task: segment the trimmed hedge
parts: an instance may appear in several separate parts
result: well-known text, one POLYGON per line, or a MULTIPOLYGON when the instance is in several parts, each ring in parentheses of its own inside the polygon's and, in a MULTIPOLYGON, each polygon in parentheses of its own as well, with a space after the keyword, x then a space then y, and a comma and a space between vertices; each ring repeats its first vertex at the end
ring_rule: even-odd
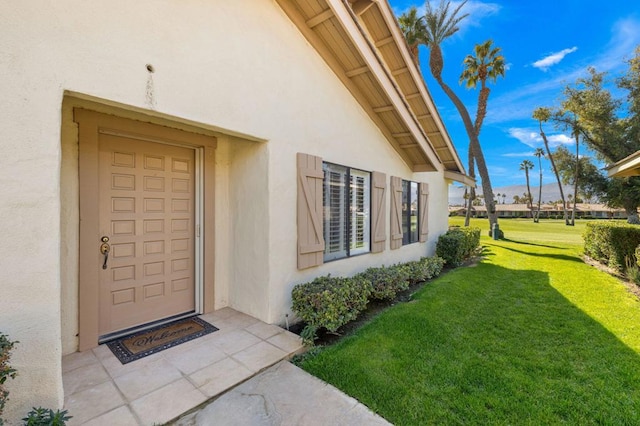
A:
POLYGON ((329 276, 317 278, 310 282, 296 285, 292 290, 293 310, 306 324, 301 334, 305 343, 312 344, 319 329, 324 328, 331 332, 335 332, 341 326, 357 318, 358 314, 365 309, 370 298, 380 300, 392 300, 398 292, 406 290, 410 284, 427 280, 440 274, 445 261, 438 257, 424 257, 419 260, 398 264, 388 267, 380 267, 370 268, 350 278, 333 277, 329 276))
POLYGON ((370 268, 355 276, 370 283, 372 289, 371 298, 377 300, 390 300, 394 299, 397 293, 401 291, 406 290, 409 286, 410 271, 401 265, 396 265, 389 267, 376 267, 370 268))
POLYGON ((449 230, 444 234, 439 237, 436 247, 436 255, 444 259, 446 264, 453 266, 459 266, 465 260, 472 256, 479 247, 481 230, 478 228, 458 228, 457 227, 449 230))
POLYGON ((604 263, 619 271, 623 271, 626 269, 627 259, 633 260, 636 256, 636 250, 640 243, 640 226, 619 222, 590 222, 586 224, 586 229, 583 236, 584 240, 584 251, 585 255, 604 263))
POLYGON ((408 269, 410 283, 413 284, 428 280, 439 275, 444 265, 444 260, 440 257, 437 256, 433 257, 424 257, 416 261, 411 261, 404 264, 404 267, 408 269))
POLYGON ((296 285, 292 291, 293 309, 307 324, 302 333, 303 340, 312 342, 315 338, 316 332, 321 326, 333 332, 346 323, 355 319, 359 313, 365 309, 368 302, 368 298, 371 293, 371 282, 358 277, 348 278, 325 276, 316 278, 312 282, 296 285))

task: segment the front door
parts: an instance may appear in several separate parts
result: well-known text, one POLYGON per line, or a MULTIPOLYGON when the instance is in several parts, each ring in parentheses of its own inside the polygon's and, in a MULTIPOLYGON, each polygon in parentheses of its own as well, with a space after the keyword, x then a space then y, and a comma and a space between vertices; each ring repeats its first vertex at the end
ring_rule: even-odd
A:
POLYGON ((97 244, 108 238, 101 261, 96 267, 100 269, 99 335, 104 335, 172 316, 194 311, 195 305, 194 254, 195 156, 194 149, 131 139, 123 135, 99 134, 99 223, 101 239, 97 244))
POLYGON ((213 273, 211 260, 200 262, 205 249, 213 260, 212 225, 204 230, 205 238, 200 237, 200 216, 213 223, 213 198, 203 195, 199 200, 196 194, 204 194, 206 188, 212 188, 215 138, 76 108, 73 116, 79 127, 80 233, 79 349, 84 350, 95 346, 102 337, 178 315, 211 311, 212 304, 213 273))

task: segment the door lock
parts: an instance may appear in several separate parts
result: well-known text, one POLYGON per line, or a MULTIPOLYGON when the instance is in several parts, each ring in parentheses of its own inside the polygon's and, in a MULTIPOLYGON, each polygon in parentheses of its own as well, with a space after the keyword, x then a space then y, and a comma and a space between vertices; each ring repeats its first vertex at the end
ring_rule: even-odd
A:
POLYGON ((108 258, 110 250, 110 246, 108 243, 109 239, 106 235, 101 238, 102 243, 100 246, 100 252, 104 255, 104 259, 102 267, 103 270, 107 269, 107 266, 108 258))

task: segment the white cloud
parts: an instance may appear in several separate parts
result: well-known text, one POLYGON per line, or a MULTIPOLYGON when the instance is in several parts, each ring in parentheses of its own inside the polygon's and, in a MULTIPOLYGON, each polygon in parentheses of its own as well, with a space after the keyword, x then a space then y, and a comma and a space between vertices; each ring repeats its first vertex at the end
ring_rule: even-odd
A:
POLYGON ((552 135, 547 137, 548 141, 549 141, 551 146, 557 146, 563 144, 571 144, 576 143, 574 139, 566 135, 562 134, 558 134, 556 135, 552 135))
MULTIPOLYGON (((508 128, 508 134, 522 143, 532 148, 543 147, 543 140, 539 132, 529 128, 514 128, 508 128)), ((574 139, 564 134, 560 134, 546 135, 551 149, 562 145, 575 143, 574 139)), ((514 155, 504 154, 503 156, 516 156, 514 155)))
POLYGON ((576 51, 578 49, 575 45, 574 47, 561 50, 561 51, 553 53, 533 63, 532 66, 538 68, 545 72, 552 66, 562 61, 566 55, 576 51))
POLYGON ((538 132, 533 131, 529 129, 519 128, 509 128, 508 131, 509 135, 514 138, 517 139, 522 143, 532 148, 537 148, 542 140, 538 132))
POLYGON ((522 158, 529 157, 533 156, 534 153, 531 151, 532 152, 516 153, 506 153, 501 155, 501 157, 514 158, 522 158))
MULTIPOLYGON (((480 26, 480 21, 485 18, 497 14, 500 10, 502 5, 495 3, 476 1, 470 0, 462 8, 460 12, 463 14, 468 14, 468 16, 459 23, 460 32, 463 32, 467 27, 476 26, 474 27, 480 26)), ((452 1, 450 6, 453 10, 460 5, 461 1, 452 1)))

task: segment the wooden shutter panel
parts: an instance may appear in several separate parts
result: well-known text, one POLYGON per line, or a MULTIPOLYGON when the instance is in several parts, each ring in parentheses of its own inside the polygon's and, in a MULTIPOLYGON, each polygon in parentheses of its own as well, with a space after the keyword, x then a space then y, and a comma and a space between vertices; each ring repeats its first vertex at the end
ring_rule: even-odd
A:
POLYGON ((297 173, 298 177, 297 206, 298 252, 297 262, 298 270, 323 264, 324 241, 322 224, 323 190, 323 181, 322 158, 298 152, 297 157, 297 173))
POLYGON ((390 243, 391 249, 399 249, 402 245, 402 178, 392 176, 390 180, 391 182, 391 223, 390 221, 391 229, 390 243))
POLYGON ((419 225, 419 242, 423 243, 427 241, 428 233, 428 205, 429 185, 426 183, 419 183, 419 212, 420 216, 419 225))
POLYGON ((386 174, 379 172, 372 172, 372 186, 371 209, 371 215, 373 220, 372 225, 372 235, 371 252, 375 253, 384 251, 386 242, 386 205, 385 205, 387 185, 386 184, 386 174))

